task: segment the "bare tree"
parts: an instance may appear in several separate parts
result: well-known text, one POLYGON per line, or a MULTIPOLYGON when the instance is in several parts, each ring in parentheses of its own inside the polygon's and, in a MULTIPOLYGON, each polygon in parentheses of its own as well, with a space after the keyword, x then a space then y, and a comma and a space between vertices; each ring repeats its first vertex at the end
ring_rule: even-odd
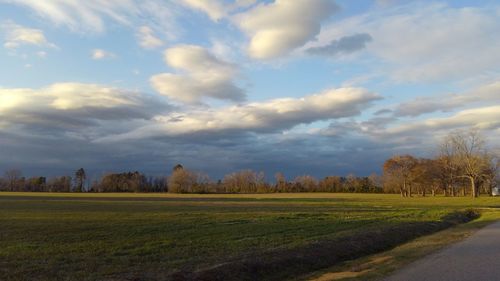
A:
POLYGON ((168 178, 168 192, 175 193, 201 193, 208 192, 207 188, 210 186, 210 180, 207 174, 199 172, 192 171, 185 169, 182 165, 178 164, 173 168, 172 173, 168 178))
POLYGON ((285 177, 283 173, 279 172, 275 174, 276 188, 277 191, 280 192, 285 192, 287 188, 287 182, 285 177))
POLYGON ((411 184, 411 180, 412 172, 417 163, 417 159, 410 155, 397 155, 385 161, 383 168, 384 170, 384 178, 386 182, 390 182, 398 186, 402 197, 412 196, 411 184))
POLYGON ((303 192, 313 192, 317 190, 318 182, 318 180, 312 176, 308 175, 301 175, 303 176, 298 176, 294 179, 294 183, 297 187, 298 191, 303 192))
POLYGON ((179 168, 175 169, 174 167, 172 174, 168 179, 168 191, 172 193, 183 193, 188 192, 195 183, 195 179, 191 173, 187 170, 183 168, 179 168))
POLYGON ((227 175, 223 177, 222 183, 226 192, 231 193, 249 193, 262 192, 266 190, 265 181, 265 176, 263 172, 257 172, 250 170, 242 170, 227 175))
POLYGON ((75 172, 75 191, 78 192, 82 192, 83 190, 86 179, 87 178, 85 170, 82 167, 75 172))
POLYGON ((16 188, 22 176, 22 172, 20 170, 16 169, 11 169, 5 172, 5 177, 7 181, 8 187, 10 191, 14 191, 16 188))
POLYGON ((486 148, 484 139, 476 129, 471 129, 467 131, 456 131, 451 133, 446 137, 442 146, 447 149, 446 153, 450 160, 450 164, 456 171, 456 177, 467 178, 470 183, 471 196, 474 198, 477 197, 479 192, 478 185, 481 181, 487 178, 492 164, 492 156, 486 148))

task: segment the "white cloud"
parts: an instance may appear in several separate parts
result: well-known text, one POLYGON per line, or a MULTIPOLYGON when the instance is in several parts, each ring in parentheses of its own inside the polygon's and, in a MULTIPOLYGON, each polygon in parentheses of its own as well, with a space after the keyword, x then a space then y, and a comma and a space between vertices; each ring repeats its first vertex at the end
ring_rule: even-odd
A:
POLYGON ((124 120, 138 118, 148 119, 158 112, 162 111, 160 107, 169 108, 164 104, 151 96, 134 91, 124 90, 112 87, 94 84, 71 83, 57 83, 41 89, 19 88, 10 88, 0 89, 0 118, 6 123, 24 125, 37 124, 41 126, 60 127, 88 124, 93 123, 89 120, 124 120))
POLYGON ((153 29, 148 26, 141 26, 138 31, 136 35, 139 41, 140 46, 147 49, 151 49, 159 47, 163 45, 163 41, 157 37, 156 37, 154 32, 153 29))
POLYGON ((230 13, 242 8, 246 8, 255 4, 256 0, 237 0, 232 3, 227 3, 220 0, 182 0, 183 4, 193 9, 201 11, 205 13, 214 21, 218 21, 224 18, 229 16, 230 13))
POLYGON ((184 3, 188 6, 194 9, 200 10, 206 13, 212 20, 216 21, 226 16, 226 10, 222 2, 221 2, 217 0, 183 0, 184 3))
POLYGON ((109 23, 115 23, 133 28, 140 26, 147 25, 151 27, 156 31, 164 34, 170 38, 175 38, 181 28, 175 23, 178 13, 175 3, 167 1, 147 0, 87 0, 83 1, 65 0, 0 0, 0 1, 25 7, 33 11, 39 16, 57 25, 66 27, 73 31, 83 33, 101 33, 105 32, 109 23))
POLYGON ((171 136, 190 134, 216 133, 236 131, 243 132, 275 132, 289 129, 301 124, 307 124, 317 121, 350 117, 358 115, 374 101, 381 98, 377 95, 360 88, 340 88, 326 91, 318 94, 306 96, 302 98, 284 98, 271 100, 264 102, 257 102, 234 106, 204 110, 196 110, 188 112, 175 112, 168 115, 155 117, 155 123, 124 134, 104 138, 100 141, 113 141, 133 138, 171 136))
POLYGON ((292 1, 282 0, 278 0, 269 4, 263 3, 245 12, 236 15, 233 20, 251 38, 248 48, 249 55, 254 58, 261 59, 270 59, 285 55, 313 39, 320 31, 322 22, 331 16, 337 8, 333 1, 327 0, 296 0, 292 1))
POLYGON ((41 16, 59 25, 64 25, 73 30, 87 30, 95 32, 101 32, 105 30, 103 17, 108 17, 120 23, 125 24, 129 23, 127 16, 137 12, 137 8, 131 0, 122 0, 98 1, 94 0, 84 1, 47 0, 43 1, 33 0, 12 0, 8 2, 33 9, 41 16))
POLYGON ((445 4, 431 4, 419 2, 380 9, 332 23, 322 29, 317 42, 310 43, 308 47, 317 47, 325 45, 333 40, 356 33, 365 33, 370 35, 374 40, 367 46, 366 51, 381 60, 376 69, 377 73, 387 74, 393 81, 402 82, 421 82, 456 79, 461 80, 473 75, 486 74, 491 71, 497 71, 500 60, 500 36, 495 36, 500 28, 500 22, 492 9, 471 7, 459 8, 451 7, 445 4))
POLYGON ((411 101, 402 103, 397 106, 394 112, 396 116, 418 116, 422 114, 435 112, 438 111, 447 112, 457 108, 480 104, 494 104, 500 102, 500 81, 495 81, 477 88, 461 94, 456 94, 440 95, 440 97, 418 97, 411 101))
POLYGON ((235 85, 233 81, 237 74, 237 68, 233 65, 217 58, 201 47, 192 45, 181 45, 165 50, 165 60, 167 64, 183 73, 179 74, 165 73, 154 75, 150 80, 153 87, 156 91, 173 99, 188 103, 200 103, 205 97, 225 100, 240 101, 245 100, 245 95, 243 90, 235 85))
POLYGON ((96 60, 109 59, 115 58, 117 56, 113 53, 102 49, 95 49, 93 50, 92 51, 92 59, 96 60))
POLYGON ((500 128, 500 106, 494 105, 495 106, 490 106, 468 109, 457 112, 450 116, 437 118, 431 118, 402 125, 392 127, 387 130, 387 133, 392 134, 403 134, 407 133, 424 135, 432 132, 443 131, 449 131, 455 129, 461 129, 473 127, 490 130, 500 128))
POLYGON ((43 31, 39 29, 28 28, 11 22, 7 22, 0 25, 0 29, 3 31, 5 40, 4 47, 11 49, 17 48, 24 45, 32 45, 46 47, 57 47, 52 43, 50 43, 46 38, 43 31))

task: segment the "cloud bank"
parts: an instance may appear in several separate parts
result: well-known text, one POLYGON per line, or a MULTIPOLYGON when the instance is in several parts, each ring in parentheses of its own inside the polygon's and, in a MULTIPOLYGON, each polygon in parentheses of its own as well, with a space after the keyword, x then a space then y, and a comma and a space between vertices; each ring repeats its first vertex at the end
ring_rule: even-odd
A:
POLYGON ((325 91, 321 93, 307 96, 298 99, 292 98, 275 99, 264 102, 247 104, 221 108, 197 110, 186 112, 173 112, 167 116, 155 116, 155 123, 121 135, 106 137, 100 141, 117 141, 127 139, 138 139, 146 137, 180 136, 204 134, 249 133, 247 132, 266 133, 281 132, 302 124, 308 124, 317 121, 344 118, 358 115, 374 101, 379 100, 380 96, 361 88, 340 88, 325 91))

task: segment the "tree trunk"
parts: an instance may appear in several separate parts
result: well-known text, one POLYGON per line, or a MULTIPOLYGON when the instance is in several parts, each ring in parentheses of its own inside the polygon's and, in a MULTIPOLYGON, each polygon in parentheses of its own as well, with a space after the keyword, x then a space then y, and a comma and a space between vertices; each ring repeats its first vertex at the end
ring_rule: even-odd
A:
POLYGON ((471 184, 471 196, 474 198, 478 197, 477 196, 477 192, 476 188, 475 179, 473 177, 469 177, 471 184))
POLYGON ((403 187, 404 197, 407 197, 407 192, 406 179, 404 179, 403 182, 403 187))

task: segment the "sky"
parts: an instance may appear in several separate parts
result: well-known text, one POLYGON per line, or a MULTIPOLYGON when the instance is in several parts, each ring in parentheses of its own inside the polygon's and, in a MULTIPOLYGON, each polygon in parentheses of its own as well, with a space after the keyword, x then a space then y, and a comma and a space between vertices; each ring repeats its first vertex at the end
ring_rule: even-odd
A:
POLYGON ((451 131, 476 127, 494 145, 500 142, 500 5, 499 1, 295 0, 105 0, 0 0, 0 170, 21 169, 25 175, 67 175, 82 167, 95 178, 107 173, 138 170, 149 175, 168 175, 175 164, 180 163, 190 169, 205 172, 214 179, 241 169, 264 171, 270 180, 277 171, 289 178, 304 174, 319 176, 353 174, 363 176, 380 171, 382 162, 393 155, 409 153, 421 157, 431 157, 437 153, 439 141, 451 131))

